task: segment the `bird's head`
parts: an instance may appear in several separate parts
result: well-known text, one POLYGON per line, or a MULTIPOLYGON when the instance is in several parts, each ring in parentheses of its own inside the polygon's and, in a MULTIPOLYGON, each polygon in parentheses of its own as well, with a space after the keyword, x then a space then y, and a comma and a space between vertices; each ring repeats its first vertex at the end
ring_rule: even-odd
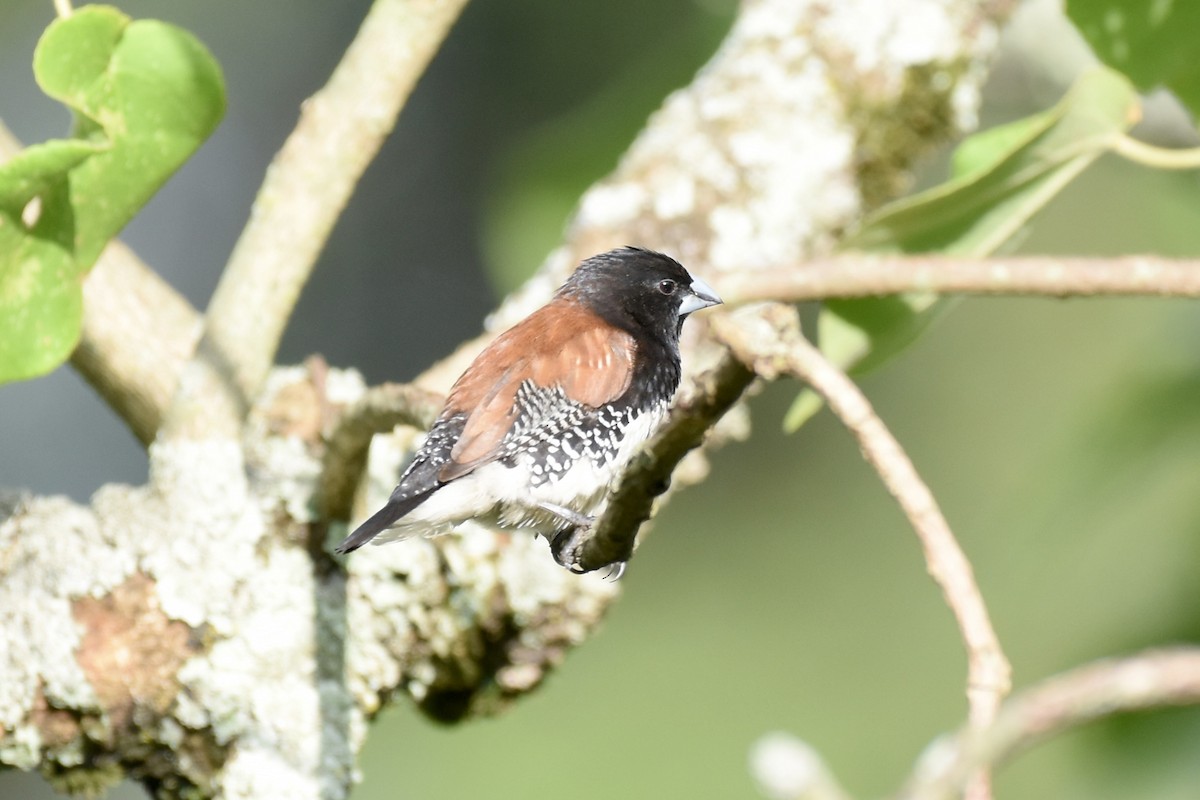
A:
POLYGON ((691 313, 722 302, 713 289, 703 281, 694 277, 675 260, 661 253, 633 247, 623 247, 585 259, 559 291, 559 295, 584 304, 608 322, 638 337, 652 336, 673 343, 677 340, 684 320, 691 313))

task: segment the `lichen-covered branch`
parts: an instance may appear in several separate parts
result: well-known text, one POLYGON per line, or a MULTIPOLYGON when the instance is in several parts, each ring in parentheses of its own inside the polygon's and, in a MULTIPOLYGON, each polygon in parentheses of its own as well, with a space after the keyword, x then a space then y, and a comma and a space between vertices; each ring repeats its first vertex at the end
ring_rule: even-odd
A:
POLYGON ((282 334, 320 252, 363 171, 377 153, 417 81, 467 0, 375 0, 359 31, 326 85, 304 103, 298 124, 270 165, 246 225, 210 302, 197 358, 168 418, 172 437, 201 438, 217 430, 233 438, 273 363, 282 334))
POLYGON ((440 410, 444 400, 442 396, 411 385, 385 384, 369 390, 341 416, 328 438, 322 467, 321 498, 324 519, 346 521, 350 517, 353 495, 366 467, 368 450, 372 439, 376 434, 387 432, 398 425, 407 425, 425 429, 429 427, 440 410))
POLYGON ((322 463, 310 420, 324 401, 343 411, 361 401, 365 390, 357 375, 332 370, 323 378, 327 397, 316 397, 313 370, 298 368, 274 372, 247 425, 247 466, 255 481, 227 473, 222 447, 192 448, 192 457, 211 461, 213 486, 190 487, 189 472, 169 472, 153 487, 105 486, 86 508, 63 498, 0 498, 0 625, 8 642, 0 651, 0 763, 43 772, 61 788, 94 793, 125 776, 144 781, 161 797, 286 798, 345 798, 368 717, 399 690, 409 694, 429 713, 448 720, 493 709, 534 688, 598 622, 617 589, 602 580, 572 575, 554 564, 542 542, 469 529, 454 537, 376 548, 343 571, 312 559, 310 531, 325 524, 315 513, 322 463))
POLYGON ((904 792, 898 796, 904 800, 951 800, 960 796, 971 774, 980 769, 995 766, 1040 741, 1091 721, 1121 713, 1171 706, 1200 704, 1200 647, 1181 647, 1141 653, 1130 657, 1096 662, 1047 679, 1041 684, 1014 694, 999 710, 993 724, 984 729, 969 728, 950 739, 934 745, 926 752, 904 792))
POLYGON ((877 296, 911 292, 931 292, 941 294, 1017 295, 1042 295, 1056 297, 1125 296, 1200 297, 1200 260, 1167 258, 1151 255, 1093 258, 1054 256, 1029 256, 975 259, 933 255, 914 255, 891 257, 850 254, 835 257, 810 260, 787 267, 758 271, 748 270, 730 276, 721 287, 729 303, 765 300, 790 301, 877 296))

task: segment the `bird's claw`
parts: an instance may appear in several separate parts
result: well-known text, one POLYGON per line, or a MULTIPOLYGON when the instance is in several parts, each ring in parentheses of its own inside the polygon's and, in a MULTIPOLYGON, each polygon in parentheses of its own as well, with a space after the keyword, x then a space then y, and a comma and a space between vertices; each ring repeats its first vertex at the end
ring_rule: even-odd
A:
POLYGON ((571 526, 555 534, 550 540, 550 548, 555 561, 561 566, 577 574, 582 574, 587 571, 582 569, 579 562, 585 538, 580 534, 587 530, 578 526, 571 526))
POLYGON ((619 561, 609 565, 608 570, 603 579, 614 582, 619 581, 622 577, 626 570, 627 562, 623 561, 619 561))

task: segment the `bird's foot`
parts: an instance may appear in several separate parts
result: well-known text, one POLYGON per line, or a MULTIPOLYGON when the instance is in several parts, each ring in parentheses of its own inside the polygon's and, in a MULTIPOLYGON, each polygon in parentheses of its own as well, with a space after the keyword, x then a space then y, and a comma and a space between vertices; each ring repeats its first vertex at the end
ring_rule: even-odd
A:
MULTIPOLYGON (((555 561, 561 566, 576 574, 584 574, 592 570, 584 569, 581 563, 582 559, 583 549, 590 535, 591 523, 584 525, 573 525, 550 538, 550 548, 555 561)), ((608 565, 604 578, 613 581, 619 580, 625 572, 627 562, 619 561, 608 565)))

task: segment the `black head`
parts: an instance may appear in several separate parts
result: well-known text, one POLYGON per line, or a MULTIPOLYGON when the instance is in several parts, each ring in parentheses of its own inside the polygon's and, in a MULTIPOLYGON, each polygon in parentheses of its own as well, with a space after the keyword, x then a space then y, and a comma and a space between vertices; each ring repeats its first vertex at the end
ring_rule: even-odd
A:
POLYGON ((673 343, 677 340, 683 322, 689 313, 723 302, 708 285, 692 276, 675 260, 663 254, 634 247, 623 247, 585 259, 557 294, 584 304, 608 322, 640 338, 649 337, 673 343))

